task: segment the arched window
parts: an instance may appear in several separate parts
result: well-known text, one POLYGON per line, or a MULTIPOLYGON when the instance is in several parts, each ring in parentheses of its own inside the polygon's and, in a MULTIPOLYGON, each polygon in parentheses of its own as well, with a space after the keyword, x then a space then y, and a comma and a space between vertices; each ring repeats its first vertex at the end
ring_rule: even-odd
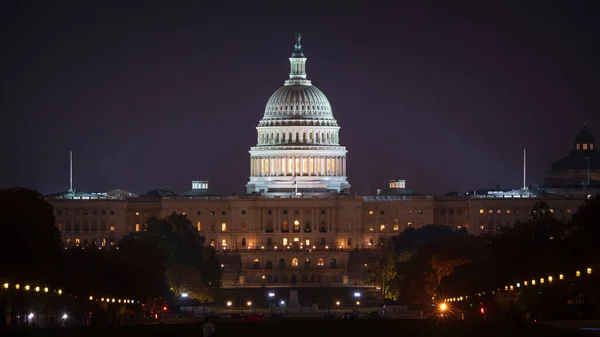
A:
POLYGON ((310 269, 311 267, 311 262, 310 258, 306 258, 304 264, 304 268, 306 269, 310 269))
POLYGON ((273 265, 272 260, 268 259, 266 262, 266 268, 268 269, 272 269, 273 265))
POLYGON ((292 261, 292 267, 297 267, 299 265, 298 260, 297 258, 293 258, 292 261))
POLYGON ((247 224, 245 223, 241 223, 241 224, 240 226, 242 231, 246 231, 247 229, 247 224))
POLYGON ((301 282, 304 283, 308 282, 308 278, 307 275, 302 275, 301 278, 301 282))
POLYGON ((284 220, 282 223, 281 231, 284 232, 289 232, 289 224, 287 220, 284 220))
POLYGON ((304 231, 307 232, 311 232, 311 226, 310 221, 306 221, 305 223, 305 227, 304 231))
POLYGON ((313 275, 311 275, 311 283, 315 283, 316 281, 316 277, 313 273, 313 275))
POLYGON ((256 257, 253 261, 253 269, 259 269, 260 267, 259 259, 257 258, 256 257))
POLYGON ((298 220, 295 220, 294 223, 293 231, 295 232, 299 232, 300 230, 299 224, 300 226, 300 224, 298 220))
POLYGON ((317 264, 317 266, 324 266, 324 262, 323 258, 319 258, 317 264))
POLYGON ((285 269, 285 266, 286 264, 284 259, 280 259, 279 262, 279 269, 285 269))
POLYGON ((244 238, 242 238, 241 243, 242 246, 246 246, 246 239, 244 238))
POLYGON ((337 269, 337 264, 336 259, 332 258, 331 260, 330 258, 330 268, 333 269, 337 269))
POLYGON ((266 228, 265 228, 267 233, 272 233, 273 231, 273 222, 271 221, 267 221, 266 228))

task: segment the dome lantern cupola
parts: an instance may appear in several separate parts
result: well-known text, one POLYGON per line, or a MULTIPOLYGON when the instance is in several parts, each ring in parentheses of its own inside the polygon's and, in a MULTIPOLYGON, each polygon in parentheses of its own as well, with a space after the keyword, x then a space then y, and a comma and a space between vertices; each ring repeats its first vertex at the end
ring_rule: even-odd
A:
POLYGON ((300 31, 296 31, 296 42, 292 56, 289 58, 290 64, 290 69, 289 80, 285 81, 285 85, 311 85, 310 80, 307 80, 306 67, 306 61, 307 59, 304 55, 301 48, 301 35, 300 31))
POLYGON ((575 144, 575 150, 594 150, 595 144, 595 139, 593 135, 586 129, 586 125, 584 122, 583 127, 583 129, 579 132, 575 138, 574 142, 575 144))

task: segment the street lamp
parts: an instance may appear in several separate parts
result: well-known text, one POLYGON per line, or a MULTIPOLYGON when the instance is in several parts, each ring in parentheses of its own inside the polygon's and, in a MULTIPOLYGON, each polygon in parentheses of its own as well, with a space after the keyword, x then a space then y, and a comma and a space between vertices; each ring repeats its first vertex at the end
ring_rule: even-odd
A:
POLYGON ((250 309, 252 305, 252 303, 253 302, 249 301, 247 303, 248 308, 250 309))
POLYGON ((275 295, 275 293, 274 292, 270 292, 268 293, 269 301, 269 307, 272 315, 273 312, 273 309, 272 300, 275 295))
POLYGON ((355 298, 360 298, 361 295, 360 292, 355 292, 354 295, 355 298))
POLYGON ((439 307, 440 311, 444 312, 444 310, 445 312, 448 308, 446 303, 441 303, 439 307))
POLYGON ((188 293, 182 293, 181 296, 183 298, 187 298, 188 297, 188 293))
POLYGON ((4 289, 8 289, 9 288, 9 284, 8 283, 4 283, 3 287, 4 285, 4 289))

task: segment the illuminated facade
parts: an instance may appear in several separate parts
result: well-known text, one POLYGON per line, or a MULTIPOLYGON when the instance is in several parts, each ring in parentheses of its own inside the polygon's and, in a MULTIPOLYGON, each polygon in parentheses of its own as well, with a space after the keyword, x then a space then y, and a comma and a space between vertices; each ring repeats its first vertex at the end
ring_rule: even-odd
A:
POLYGON ((366 267, 372 255, 371 251, 378 240, 397 235, 409 227, 417 228, 429 224, 442 224, 458 229, 463 228, 474 234, 494 234, 500 229, 517 221, 529 219, 531 209, 536 202, 545 201, 559 218, 569 218, 584 199, 498 192, 474 195, 439 197, 417 195, 406 190, 390 188, 375 196, 332 194, 292 197, 260 195, 222 196, 208 190, 208 182, 194 183, 196 188, 178 195, 130 198, 126 199, 63 199, 54 197, 47 199, 54 207, 56 222, 66 245, 78 245, 98 248, 117 243, 125 234, 141 230, 145 221, 152 216, 162 217, 174 213, 185 214, 193 225, 218 252, 225 272, 224 287, 289 286, 365 286, 366 267))
POLYGON ((339 144, 339 126, 333 116, 331 106, 326 96, 307 79, 306 68, 306 59, 301 49, 299 32, 297 35, 295 49, 290 59, 290 71, 289 78, 282 87, 275 91, 267 102, 263 118, 257 126, 257 145, 250 150, 250 179, 247 185, 247 193, 268 193, 317 192, 343 192, 348 190, 350 186, 347 181, 346 158, 347 149, 339 144))
MULTIPOLYGON (((84 246, 99 249, 116 244, 127 233, 143 230, 143 225, 148 218, 168 216, 173 213, 184 214, 217 252, 224 268, 224 287, 333 286, 365 286, 366 267, 373 256, 372 251, 378 241, 399 234, 407 228, 433 224, 444 225, 478 234, 492 234, 516 221, 527 219, 535 202, 544 201, 558 217, 569 218, 584 199, 559 196, 540 196, 529 190, 498 191, 439 197, 421 195, 407 189, 405 180, 390 180, 388 187, 378 191, 376 195, 351 195, 344 193, 349 187, 346 170, 346 149, 339 144, 339 127, 333 117, 331 107, 325 95, 306 79, 306 59, 302 53, 299 35, 291 61, 290 79, 268 101, 263 118, 258 125, 258 144, 250 150, 250 179, 247 185, 247 196, 225 196, 209 189, 208 181, 193 181, 191 190, 177 194, 157 189, 139 197, 125 191, 118 190, 103 194, 85 194, 72 192, 47 196, 53 206, 57 226, 66 246, 84 246)), ((580 148, 595 146, 588 140, 580 148)))

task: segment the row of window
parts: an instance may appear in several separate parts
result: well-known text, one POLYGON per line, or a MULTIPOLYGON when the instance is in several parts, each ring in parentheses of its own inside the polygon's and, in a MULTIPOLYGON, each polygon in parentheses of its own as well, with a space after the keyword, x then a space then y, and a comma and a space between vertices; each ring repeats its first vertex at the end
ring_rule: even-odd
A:
MULTIPOLYGON (((287 264, 284 258, 278 260, 278 269, 286 269, 287 264)), ((337 269, 337 262, 335 258, 331 258, 329 261, 329 267, 332 269, 337 269)), ((291 259, 290 267, 299 267, 299 259, 295 257, 291 259)), ((261 269, 260 261, 257 257, 253 261, 253 269, 261 269)), ((305 258, 303 266, 307 269, 311 268, 311 258, 305 258)), ((268 259, 267 258, 265 268, 268 269, 273 269, 273 264, 272 260, 268 259)), ((317 263, 317 267, 324 267, 324 258, 318 258, 317 263)))
MULTIPOLYGON (((409 215, 413 214, 413 210, 411 209, 410 208, 407 212, 408 216, 409 215)), ((374 210, 369 210, 368 213, 369 215, 373 215, 375 214, 374 210)), ((422 214, 425 212, 421 209, 420 209, 416 211, 418 212, 417 213, 421 215, 422 214)), ((381 215, 385 215, 385 211, 384 210, 380 210, 379 213, 381 215)), ((399 211, 397 209, 395 212, 395 215, 398 215, 399 211)))
POLYGON ((80 214, 87 215, 96 215, 100 214, 101 215, 106 215, 108 212, 111 216, 112 215, 116 214, 114 210, 107 211, 103 209, 97 210, 99 209, 79 209, 75 208, 77 209, 67 209, 61 210, 63 209, 57 209, 56 211, 57 215, 82 215, 80 214))
MULTIPOLYGON (((269 275, 266 277, 267 283, 280 283, 281 279, 281 283, 289 283, 296 284, 297 282, 297 277, 296 275, 292 275, 288 281, 288 275, 282 275, 280 279, 278 275, 269 275)), ((320 274, 314 275, 316 274, 312 274, 310 277, 310 283, 322 283, 322 277, 320 274)), ((309 279, 307 275, 303 274, 300 278, 302 283, 308 283, 309 279)), ((265 279, 265 276, 263 276, 263 279, 265 279)))
POLYGON ((66 240, 66 246, 73 246, 80 247, 78 246, 89 247, 87 246, 96 247, 106 247, 109 243, 111 247, 115 245, 115 241, 111 239, 112 240, 108 241, 107 238, 103 238, 99 239, 93 238, 91 239, 85 238, 82 240, 78 238, 73 239, 69 238, 67 239, 66 240))
MULTIPOLYGON (((306 238, 303 242, 297 236, 291 240, 288 238, 282 238, 282 247, 291 247, 292 245, 299 246, 301 249, 305 246, 310 249, 311 245, 311 240, 306 238)), ((248 247, 249 249, 253 248, 252 244, 247 242, 246 238, 242 238, 241 243, 241 247, 248 247)), ((323 247, 329 250, 329 246, 327 244, 326 238, 321 238, 320 243, 320 247, 323 247)), ((273 242, 272 238, 267 238, 267 243, 266 243, 269 248, 273 246, 273 242)), ((348 247, 352 246, 353 242, 351 238, 346 239, 346 244, 348 247)), ((221 245, 223 248, 227 247, 227 242, 226 238, 221 240, 221 245)), ((369 246, 373 246, 373 239, 369 239, 369 246)), ((212 239, 210 244, 214 247, 215 245, 215 241, 216 240, 212 239)), ((343 248, 342 246, 344 243, 342 242, 338 248, 343 248)), ((314 242, 312 248, 315 249, 314 242)), ((264 246, 261 246, 261 249, 264 249, 264 246)), ((273 248, 277 249, 278 245, 273 248)), ((255 248, 259 247, 254 247, 255 248)))
MULTIPOLYGON (((65 220, 63 226, 63 223, 58 223, 57 227, 59 231, 63 231, 68 233, 73 232, 79 233, 80 232, 107 232, 107 224, 105 220, 101 219, 99 225, 97 220, 91 220, 91 223, 84 219, 83 223, 77 220, 73 222, 70 220, 65 220)), ((108 230, 115 231, 115 224, 108 226, 108 230)))
MULTIPOLYGON (((509 209, 505 209, 497 208, 495 211, 496 214, 500 214, 504 213, 507 214, 511 214, 513 210, 509 209)), ((495 209, 488 209, 487 212, 489 214, 493 214, 495 209)), ((483 214, 485 213, 485 209, 480 209, 478 214, 483 214)), ((569 214, 572 214, 572 209, 568 209, 565 211, 569 214)), ((527 209, 523 209, 525 210, 522 210, 523 213, 528 213, 531 211, 527 209)), ((515 209, 514 213, 520 213, 522 211, 521 210, 517 209, 515 209)), ((549 209, 550 213, 555 213, 555 209, 549 209)), ((558 212, 562 212, 561 208, 560 210, 559 208, 558 212)))

